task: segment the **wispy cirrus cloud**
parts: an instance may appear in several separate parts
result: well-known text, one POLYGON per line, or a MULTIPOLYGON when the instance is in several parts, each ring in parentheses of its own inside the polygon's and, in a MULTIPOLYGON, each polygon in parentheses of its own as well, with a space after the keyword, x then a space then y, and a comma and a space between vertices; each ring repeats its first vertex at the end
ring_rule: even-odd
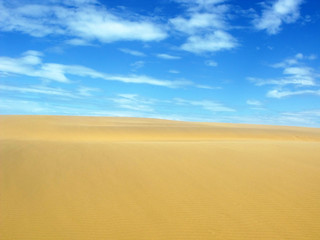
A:
POLYGON ((281 26, 284 24, 294 23, 300 16, 300 6, 303 2, 303 0, 275 0, 271 5, 267 4, 268 3, 263 2, 264 9, 261 15, 256 17, 253 22, 256 29, 261 30, 266 30, 268 34, 278 34, 281 30, 281 26))
POLYGON ((154 22, 152 19, 136 15, 123 17, 118 13, 113 12, 107 9, 96 1, 65 1, 59 0, 42 2, 38 1, 27 3, 11 1, 6 1, 2 0, 0 3, 0 31, 15 31, 24 33, 36 37, 44 37, 50 35, 62 35, 70 37, 67 42, 74 45, 85 45, 93 41, 98 41, 103 43, 107 43, 121 40, 130 41, 136 40, 141 41, 157 41, 167 38, 166 30, 160 25, 154 22))
POLYGON ((64 42, 69 45, 80 46, 93 46, 95 45, 88 40, 77 38, 71 38, 73 39, 69 39, 64 42))
POLYGON ((125 83, 146 84, 174 88, 185 86, 192 86, 195 84, 190 81, 175 81, 165 80, 144 75, 129 74, 127 75, 118 75, 103 73, 87 67, 79 65, 68 65, 53 63, 44 63, 42 60, 42 53, 37 51, 28 51, 23 53, 21 57, 16 58, 4 57, 0 57, 0 73, 7 75, 9 74, 27 76, 43 79, 65 83, 71 83, 72 81, 68 76, 86 77, 112 81, 119 81, 125 83))
MULTIPOLYGON (((201 100, 197 101, 193 100, 179 98, 175 98, 170 100, 163 100, 151 98, 147 98, 139 95, 140 94, 129 94, 119 94, 115 97, 109 99, 117 105, 115 106, 125 109, 131 110, 148 113, 154 113, 163 114, 168 112, 164 110, 169 108, 174 105, 183 106, 187 106, 192 112, 192 108, 197 108, 199 107, 210 112, 235 112, 235 110, 220 103, 208 100, 201 100)), ((180 119, 187 118, 187 116, 180 116, 180 119)))
POLYGON ((37 86, 21 87, 6 85, 0 85, 0 91, 11 92, 17 92, 27 94, 41 94, 59 96, 74 98, 77 98, 77 95, 74 94, 69 91, 59 88, 46 87, 42 86, 37 86))
POLYGON ((316 90, 300 90, 296 91, 284 90, 279 90, 275 89, 267 92, 267 97, 274 98, 280 98, 292 96, 301 95, 315 95, 320 96, 320 89, 316 90))
POLYGON ((245 102, 249 105, 258 107, 262 105, 262 103, 260 101, 252 99, 250 99, 245 102))
POLYGON ((206 62, 205 60, 205 63, 207 66, 216 67, 218 66, 218 63, 215 61, 211 60, 207 60, 206 62))
POLYGON ((142 52, 126 48, 121 48, 119 49, 122 53, 123 52, 127 54, 134 55, 132 56, 144 57, 147 55, 142 52))
POLYGON ((320 78, 320 74, 313 68, 308 66, 305 61, 311 61, 317 58, 315 55, 311 55, 307 56, 302 54, 303 53, 299 53, 292 57, 288 58, 280 62, 271 65, 270 67, 277 69, 282 69, 282 76, 277 78, 268 78, 268 79, 252 77, 248 77, 248 80, 252 82, 257 86, 272 85, 276 87, 267 92, 267 97, 274 98, 280 98, 299 95, 320 95, 319 89, 316 89, 318 85, 318 79, 320 78))
POLYGON ((213 5, 220 3, 226 2, 226 0, 174 0, 177 2, 187 5, 190 11, 198 11, 202 9, 211 9, 213 5))
POLYGON ((221 87, 217 87, 205 85, 203 85, 199 84, 201 85, 196 85, 196 87, 201 89, 216 90, 220 90, 223 88, 221 87))
POLYGON ((314 86, 316 85, 315 80, 317 75, 312 68, 308 67, 291 67, 289 68, 285 68, 282 73, 282 77, 276 78, 272 78, 268 79, 252 77, 248 77, 248 81, 249 80, 253 82, 258 86, 269 85, 285 86, 289 85, 298 86, 314 86))
POLYGON ((301 64, 301 61, 312 61, 317 59, 317 55, 313 54, 309 55, 305 55, 301 53, 297 53, 295 56, 287 58, 282 61, 271 65, 271 67, 278 68, 284 68, 289 67, 294 65, 298 65, 301 64))
POLYGON ((306 86, 315 86, 317 80, 320 76, 320 74, 316 72, 314 68, 307 66, 302 60, 312 60, 315 58, 309 56, 305 56, 301 53, 297 53, 294 57, 288 58, 278 63, 270 65, 274 68, 282 69, 282 76, 278 78, 265 79, 261 78, 252 77, 248 77, 248 81, 249 80, 253 82, 258 86, 267 85, 273 85, 282 86, 291 85, 299 87, 306 86))
POLYGON ((139 75, 131 74, 126 76, 116 75, 105 76, 104 79, 107 80, 120 81, 126 83, 146 84, 150 84, 151 85, 167 87, 172 88, 176 88, 189 85, 191 86, 194 84, 190 81, 176 81, 164 80, 151 77, 144 75, 139 75))
POLYGON ((0 92, 16 92, 20 94, 29 95, 29 94, 42 95, 48 95, 57 97, 74 98, 78 98, 91 97, 95 95, 93 94, 101 91, 101 90, 97 88, 88 87, 84 86, 80 86, 75 89, 71 90, 67 90, 62 88, 53 87, 37 85, 23 86, 14 86, 10 85, 0 84, 0 92))
POLYGON ((320 109, 312 109, 311 110, 299 111, 291 111, 275 113, 276 112, 269 112, 266 110, 267 115, 261 114, 254 116, 240 116, 235 115, 224 117, 220 121, 227 122, 233 122, 251 124, 277 125, 292 126, 318 127, 320 127, 320 109))
POLYGON ((153 106, 155 102, 155 100, 154 99, 150 99, 144 98, 140 96, 137 94, 118 94, 117 97, 109 99, 117 105, 117 107, 136 111, 149 112, 154 112, 154 110, 153 106))
POLYGON ((179 74, 180 72, 180 71, 172 69, 167 72, 174 74, 179 74))
POLYGON ((31 114, 29 113, 36 114, 41 114, 48 113, 48 107, 45 103, 27 100, 7 99, 1 98, 0 101, 0 110, 1 114, 15 114, 18 112, 24 114, 31 114))
POLYGON ((181 59, 181 57, 168 54, 163 53, 155 55, 159 58, 170 60, 176 60, 181 59))
POLYGON ((235 109, 225 106, 221 103, 208 100, 198 100, 200 101, 194 100, 188 100, 179 98, 175 98, 174 100, 175 104, 186 105, 198 106, 206 110, 213 112, 235 112, 235 109))
POLYGON ((320 109, 313 109, 309 110, 292 112, 284 112, 281 114, 281 118, 285 120, 290 119, 288 120, 294 121, 299 123, 300 122, 304 123, 307 125, 320 125, 319 118, 320 120, 320 109))
POLYGON ((8 74, 15 74, 47 79, 47 80, 51 80, 65 83, 70 82, 68 78, 64 74, 69 71, 66 67, 60 64, 49 63, 43 64, 41 58, 43 53, 36 51, 28 51, 23 53, 21 57, 17 58, 4 57, 0 57, 0 72, 8 74))
POLYGON ((79 95, 85 97, 89 97, 94 96, 94 93, 98 92, 101 90, 97 88, 87 87, 81 86, 76 90, 78 94, 79 95))
POLYGON ((143 67, 144 67, 145 63, 144 61, 135 61, 137 62, 133 62, 133 63, 129 65, 131 66, 133 71, 135 71, 143 67))

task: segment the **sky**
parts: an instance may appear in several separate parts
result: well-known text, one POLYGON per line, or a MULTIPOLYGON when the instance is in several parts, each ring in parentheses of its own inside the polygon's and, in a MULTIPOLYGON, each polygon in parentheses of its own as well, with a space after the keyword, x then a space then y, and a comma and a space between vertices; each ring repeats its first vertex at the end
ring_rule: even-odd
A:
POLYGON ((0 114, 62 115, 140 117, 190 121, 262 124, 320 127, 320 1, 314 0, 155 0, 45 0, 0 0, 0 114))

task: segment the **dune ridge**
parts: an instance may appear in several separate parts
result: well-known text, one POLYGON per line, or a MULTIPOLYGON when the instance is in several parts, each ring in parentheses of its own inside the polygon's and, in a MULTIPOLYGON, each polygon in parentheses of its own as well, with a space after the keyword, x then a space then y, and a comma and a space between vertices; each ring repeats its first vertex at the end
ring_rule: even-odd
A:
POLYGON ((259 125, 239 124, 211 123, 186 122, 154 119, 109 117, 108 118, 100 117, 85 117, 63 116, 2 116, 0 120, 0 124, 8 127, 3 127, 0 133, 0 138, 5 138, 18 139, 22 137, 25 139, 31 139, 75 141, 87 140, 106 141, 146 140, 163 141, 173 140, 180 141, 214 140, 245 139, 283 140, 320 141, 320 129, 316 128, 259 125))
POLYGON ((98 239, 278 239, 320 239, 320 129, 308 128, 238 124, 200 123, 138 118, 81 117, 60 116, 0 116, 0 239, 22 239, 26 240, 49 239, 98 239))

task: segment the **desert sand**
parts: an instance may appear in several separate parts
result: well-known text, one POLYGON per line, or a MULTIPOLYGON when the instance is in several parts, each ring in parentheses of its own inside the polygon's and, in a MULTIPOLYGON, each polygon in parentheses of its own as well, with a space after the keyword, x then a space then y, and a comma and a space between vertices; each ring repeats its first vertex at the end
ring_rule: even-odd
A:
POLYGON ((320 239, 320 128, 307 128, 234 124, 198 123, 136 118, 80 117, 62 116, 0 116, 0 240, 35 240, 39 239, 54 240, 113 240, 132 239, 151 240, 164 239, 168 240, 187 239, 320 239))

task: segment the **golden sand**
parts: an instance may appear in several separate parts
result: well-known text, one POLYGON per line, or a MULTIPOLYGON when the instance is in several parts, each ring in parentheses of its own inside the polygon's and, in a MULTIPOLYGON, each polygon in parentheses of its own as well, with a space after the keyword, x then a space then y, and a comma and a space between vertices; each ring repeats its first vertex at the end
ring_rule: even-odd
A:
POLYGON ((191 123, 151 119, 123 118, 41 116, 0 116, 0 240, 36 240, 40 239, 75 240, 108 240, 137 239, 141 240, 214 239, 320 239, 320 129, 233 124, 191 123))

